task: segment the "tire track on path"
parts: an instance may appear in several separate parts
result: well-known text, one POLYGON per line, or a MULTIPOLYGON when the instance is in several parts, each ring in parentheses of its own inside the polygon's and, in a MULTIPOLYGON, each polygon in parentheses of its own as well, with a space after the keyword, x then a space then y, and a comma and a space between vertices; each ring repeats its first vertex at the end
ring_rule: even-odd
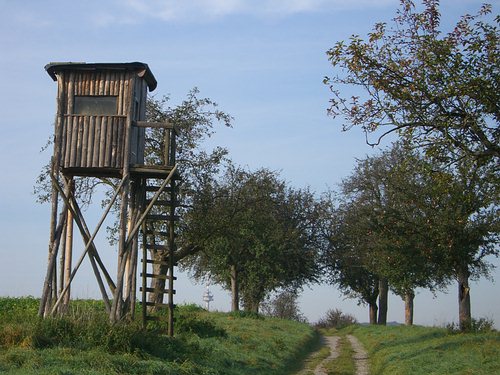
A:
POLYGON ((347 335, 348 340, 349 340, 354 351, 353 359, 354 359, 356 370, 356 375, 369 375, 368 364, 368 355, 366 351, 363 346, 356 337, 351 335, 347 335))
POLYGON ((339 336, 328 336, 323 338, 326 342, 330 349, 330 355, 326 358, 316 367, 314 371, 314 375, 328 375, 328 374, 324 367, 325 364, 333 360, 338 357, 339 354, 338 349, 338 342, 340 338, 339 336))

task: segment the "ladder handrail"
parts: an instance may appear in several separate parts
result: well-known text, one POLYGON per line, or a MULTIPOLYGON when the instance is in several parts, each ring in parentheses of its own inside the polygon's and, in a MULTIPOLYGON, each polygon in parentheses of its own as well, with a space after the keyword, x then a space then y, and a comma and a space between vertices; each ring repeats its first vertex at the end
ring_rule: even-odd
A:
POLYGON ((142 224, 153 207, 156 201, 165 188, 168 183, 173 177, 178 166, 176 163, 169 174, 165 179, 158 190, 155 194, 139 219, 132 230, 129 234, 128 238, 125 244, 125 249, 127 249, 140 228, 142 224))

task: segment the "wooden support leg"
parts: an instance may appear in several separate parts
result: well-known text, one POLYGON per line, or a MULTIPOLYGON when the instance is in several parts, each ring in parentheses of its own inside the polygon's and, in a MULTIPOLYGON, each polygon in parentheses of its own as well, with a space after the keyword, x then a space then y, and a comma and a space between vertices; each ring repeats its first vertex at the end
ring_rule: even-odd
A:
MULTIPOLYGON (((122 180, 101 218, 93 234, 86 243, 83 253, 77 262, 69 278, 68 284, 66 285, 61 294, 52 308, 51 314, 54 314, 63 297, 68 290, 71 283, 85 256, 92 246, 97 254, 97 251, 93 243, 93 242, 99 230, 116 199, 126 179, 122 179, 122 180)), ((80 212, 77 203, 73 198, 70 203, 68 196, 63 192, 54 176, 51 175, 54 184, 58 189, 65 202, 66 206, 70 209, 79 228, 82 233, 85 233, 85 228, 82 223, 84 218, 75 212, 80 212)))

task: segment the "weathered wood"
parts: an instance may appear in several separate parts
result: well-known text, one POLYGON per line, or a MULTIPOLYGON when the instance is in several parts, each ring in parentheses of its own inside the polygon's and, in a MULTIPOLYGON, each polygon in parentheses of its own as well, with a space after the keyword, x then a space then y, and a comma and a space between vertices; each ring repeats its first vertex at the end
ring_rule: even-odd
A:
POLYGON ((99 145, 100 145, 101 133, 102 126, 101 125, 100 118, 94 117, 95 124, 94 145, 92 163, 92 167, 99 167, 100 148, 99 145))
MULTIPOLYGON (((126 254, 130 245, 127 240, 127 232, 126 228, 127 220, 127 214, 129 194, 129 188, 128 184, 124 187, 121 198, 120 217, 119 231, 118 256, 117 287, 115 291, 110 317, 111 322, 116 322, 121 320, 123 316, 123 289, 126 260, 126 254)), ((123 164, 122 175, 129 179, 129 168, 130 144, 129 139, 133 110, 132 103, 127 99, 133 97, 129 91, 133 90, 133 84, 129 80, 125 80, 124 94, 127 95, 124 101, 127 116, 125 134, 124 160, 123 164)))
POLYGON ((87 147, 86 154, 87 154, 86 159, 85 167, 92 167, 93 152, 94 144, 95 119, 94 116, 89 116, 88 131, 87 147))
MULTIPOLYGON (((175 258, 175 224, 174 220, 170 220, 169 223, 169 256, 168 260, 169 264, 169 275, 171 276, 168 287, 169 291, 168 296, 168 308, 169 312, 168 317, 168 335, 173 338, 174 332, 174 310, 175 306, 174 303, 173 294, 175 293, 174 288, 174 280, 173 275, 175 263, 174 256, 175 258)), ((175 188, 175 180, 171 180, 171 184, 170 201, 176 201, 175 188)), ((170 208, 170 214, 169 216, 173 219, 175 218, 175 206, 171 205, 170 208)), ((175 141, 175 135, 172 140, 175 141)), ((175 159, 172 161, 175 162, 175 159)))
POLYGON ((46 307, 48 307, 48 300, 52 295, 52 291, 55 286, 53 284, 53 275, 55 272, 55 265, 57 257, 58 247, 59 249, 59 243, 66 219, 66 208, 64 208, 60 215, 59 220, 57 226, 54 230, 52 241, 49 246, 49 256, 46 276, 45 278, 39 310, 38 312, 39 316, 45 316, 45 312, 47 311, 46 307))
POLYGON ((75 166, 81 166, 82 164, 82 151, 83 147, 84 129, 84 119, 89 118, 86 116, 80 116, 79 115, 77 124, 78 128, 77 150, 76 151, 77 155, 76 156, 75 166))
POLYGON ((67 95, 67 113, 73 113, 74 103, 75 80, 75 74, 76 73, 72 72, 69 74, 69 78, 67 83, 68 85, 67 90, 69 95, 67 95))
MULTIPOLYGON (((154 89, 156 82, 147 68, 138 73, 133 65, 121 70, 115 66, 90 64, 90 69, 80 63, 47 69, 53 79, 58 81, 58 119, 56 125, 54 152, 55 168, 51 177, 60 172, 68 176, 122 177, 121 186, 114 192, 121 195, 119 246, 116 285, 112 281, 97 253, 93 240, 102 223, 98 223, 98 227, 91 235, 75 200, 67 197, 58 188, 54 189, 55 194, 61 196, 68 207, 65 211, 71 223, 66 224, 63 244, 57 247, 61 256, 60 276, 57 272, 58 263, 51 264, 47 290, 43 311, 54 313, 63 300, 68 301, 70 286, 84 256, 88 255, 111 320, 116 321, 123 319, 127 313, 133 315, 136 291, 138 254, 138 227, 145 226, 144 189, 147 177, 168 180, 158 194, 178 175, 172 176, 176 168, 164 168, 138 169, 130 175, 130 164, 144 164, 145 128, 132 123, 133 119, 144 123, 146 107, 146 95, 148 88, 154 89), (75 112, 75 96, 116 96, 117 114, 108 113, 89 115, 75 112), (80 229, 85 246, 81 259, 72 265, 73 222, 80 229), (105 286, 106 280, 109 284, 114 300, 109 299, 105 286), (129 182, 140 184, 140 189, 130 188, 129 182), (129 216, 130 223, 125 225, 129 216)), ((154 123, 147 126, 154 127, 160 124, 154 123)), ((167 158, 172 154, 166 149, 167 158)), ((174 164, 170 159, 166 164, 174 164)), ((51 247, 56 243, 51 240, 51 247)))
MULTIPOLYGON (((64 276, 63 280, 61 283, 61 294, 64 287, 70 283, 69 279, 71 271, 73 248, 73 216, 72 211, 68 209, 67 215, 66 232, 65 244, 64 263, 63 268, 61 268, 61 272, 64 276)), ((74 180, 70 178, 67 182, 68 192, 70 196, 74 196, 74 180)), ((63 299, 63 304, 66 308, 68 306, 70 299, 70 288, 68 285, 68 290, 66 294, 63 299)))
POLYGON ((78 141, 78 118, 76 117, 71 117, 71 130, 70 134, 71 140, 71 145, 70 154, 69 167, 71 167, 75 166, 76 162, 77 147, 78 141))
MULTIPOLYGON (((160 289, 148 287, 145 288, 146 292, 155 293, 168 293, 172 292, 174 294, 177 292, 174 290, 166 289, 164 288, 160 289)), ((140 290, 142 291, 143 289, 141 286, 140 290)))
POLYGON ((99 167, 103 167, 106 165, 105 162, 105 156, 106 151, 105 147, 106 141, 107 132, 106 119, 104 116, 99 118, 101 131, 100 135, 99 146, 99 167))
MULTIPOLYGON (((99 230, 112 207, 122 187, 127 179, 124 178, 116 190, 100 220, 94 232, 88 241, 86 241, 86 245, 84 250, 82 254, 78 260, 73 270, 70 275, 69 282, 65 287, 61 293, 58 299, 52 308, 51 315, 55 312, 62 299, 69 288, 74 277, 89 250, 91 246, 94 246, 93 242, 99 230)), ((71 203, 60 187, 58 183, 56 178, 51 174, 52 181, 59 191, 64 200, 67 207, 72 211, 75 220, 78 226, 80 221, 77 219, 81 219, 77 214, 74 208, 75 206, 77 207, 76 201, 73 200, 71 203)), ((80 228, 81 231, 84 228, 80 228)))
POLYGON ((136 236, 137 232, 148 215, 154 205, 154 204, 167 185, 172 179, 177 169, 177 164, 172 169, 170 173, 159 188, 151 199, 151 201, 144 211, 140 218, 138 220, 134 229, 130 232, 129 237, 127 241, 127 245, 129 245, 130 238, 136 236))
MULTIPOLYGON (((142 280, 141 297, 142 304, 144 307, 147 301, 147 291, 146 293, 147 282, 146 277, 142 277, 142 276, 147 274, 147 263, 143 261, 148 258, 147 257, 147 250, 145 246, 145 241, 143 241, 142 246, 142 269, 141 276, 142 280)), ((143 327, 145 330, 146 326, 147 314, 147 309, 143 307, 142 312, 142 317, 143 327)), ((141 226, 142 226, 142 234, 146 233, 146 226, 144 222, 143 222, 141 226)))
POLYGON ((112 166, 111 162, 112 146, 112 119, 106 116, 102 118, 105 119, 106 127, 106 136, 104 148, 105 150, 105 159, 104 163, 105 167, 112 166))

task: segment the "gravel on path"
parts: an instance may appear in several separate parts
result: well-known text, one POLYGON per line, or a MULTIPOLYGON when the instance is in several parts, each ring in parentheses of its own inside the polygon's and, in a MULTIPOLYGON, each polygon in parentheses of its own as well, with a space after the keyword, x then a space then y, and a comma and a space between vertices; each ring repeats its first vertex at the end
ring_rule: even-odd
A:
POLYGON ((341 337, 335 336, 328 336, 324 338, 326 342, 330 349, 330 355, 326 358, 318 365, 314 371, 314 375, 328 375, 327 372, 324 367, 324 364, 338 357, 339 354, 338 349, 338 342, 340 338, 341 337))
POLYGON ((351 335, 347 335, 347 337, 350 342, 355 353, 353 357, 355 363, 356 371, 356 375, 369 375, 368 364, 368 356, 366 351, 363 346, 356 337, 351 335))

